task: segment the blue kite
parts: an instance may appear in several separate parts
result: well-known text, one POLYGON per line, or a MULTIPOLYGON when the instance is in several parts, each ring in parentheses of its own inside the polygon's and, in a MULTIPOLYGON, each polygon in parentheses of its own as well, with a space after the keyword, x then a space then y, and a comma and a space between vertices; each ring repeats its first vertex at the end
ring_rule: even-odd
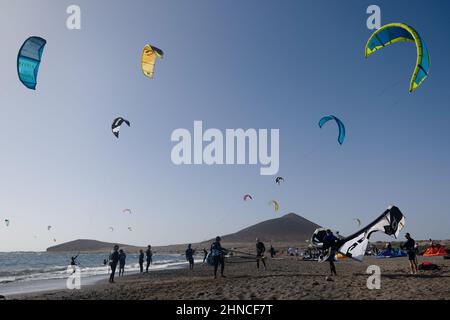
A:
POLYGON ((332 115, 328 115, 330 116, 325 116, 319 120, 319 127, 322 128, 322 126, 326 123, 331 120, 335 120, 335 121, 338 125, 339 129, 339 133, 338 140, 339 144, 342 145, 344 141, 345 137, 345 127, 342 121, 336 117, 332 115))
POLYGON ((29 38, 24 42, 19 51, 17 61, 17 68, 19 79, 27 88, 34 90, 36 89, 38 72, 44 48, 46 44, 46 40, 42 38, 33 36, 29 38))
POLYGON ((365 49, 365 57, 368 58, 373 53, 391 44, 402 41, 411 42, 415 44, 417 52, 417 58, 413 74, 410 81, 409 91, 412 92, 417 89, 428 76, 430 65, 430 56, 424 41, 416 30, 410 26, 403 23, 390 23, 377 30, 372 34, 367 43, 365 49))

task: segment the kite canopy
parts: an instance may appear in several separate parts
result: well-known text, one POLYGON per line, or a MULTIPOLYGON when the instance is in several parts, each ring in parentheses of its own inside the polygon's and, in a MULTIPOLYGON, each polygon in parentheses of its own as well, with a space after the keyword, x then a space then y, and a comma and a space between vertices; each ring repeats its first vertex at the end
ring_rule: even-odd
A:
POLYGON ((365 49, 365 56, 366 58, 376 51, 395 42, 403 41, 415 43, 417 50, 417 59, 413 74, 410 83, 409 91, 412 92, 417 89, 426 78, 427 78, 430 65, 430 59, 428 50, 423 40, 415 29, 403 23, 392 23, 381 27, 372 34, 367 43, 365 49))
POLYGON ((439 245, 435 245, 435 246, 427 248, 423 254, 423 256, 427 257, 438 256, 446 256, 448 255, 447 251, 444 246, 439 245))
POLYGON ((400 209, 394 206, 391 206, 386 210, 376 219, 371 223, 362 229, 352 235, 338 241, 338 252, 357 260, 362 261, 371 236, 374 232, 381 232, 387 235, 393 236, 394 238, 398 238, 400 232, 406 224, 405 218, 400 209))
POLYGON ((132 214, 132 211, 129 209, 125 209, 122 211, 123 213, 132 214))
POLYGON ((313 233, 313 234, 310 241, 313 245, 320 247, 323 246, 323 242, 327 234, 326 235, 326 230, 328 229, 322 228, 317 228, 313 233))
POLYGON ((344 141, 345 137, 345 127, 342 121, 340 120, 336 117, 332 115, 328 115, 330 116, 325 116, 319 120, 319 127, 322 128, 322 126, 326 123, 331 120, 336 120, 334 121, 338 124, 339 132, 338 141, 340 145, 342 145, 344 141))
POLYGON ((144 46, 144 47, 142 55, 141 66, 144 75, 150 78, 153 78, 155 62, 158 57, 162 59, 164 55, 163 51, 149 44, 148 44, 144 46))
POLYGON ((269 202, 269 206, 270 204, 272 207, 272 204, 275 211, 279 211, 279 203, 275 200, 273 200, 269 202))
POLYGON ((244 195, 244 199, 243 197, 244 201, 245 201, 249 200, 247 199, 253 200, 252 196, 248 194, 244 195))
POLYGON ((116 138, 119 138, 120 130, 123 123, 125 123, 129 128, 130 126, 130 122, 127 120, 121 117, 119 117, 115 119, 114 120, 111 127, 112 132, 116 138))
POLYGON ((17 64, 17 68, 19 79, 27 88, 34 90, 36 89, 37 81, 37 77, 42 56, 44 48, 46 44, 46 40, 42 38, 33 36, 27 39, 23 44, 20 49, 18 53, 17 64))
POLYGON ((378 253, 377 258, 394 258, 403 257, 407 256, 407 253, 404 251, 400 249, 393 249, 389 250, 384 250, 378 253))
POLYGON ((4 220, 6 227, 9 227, 10 223, 11 222, 7 219, 4 220))
POLYGON ((284 182, 284 178, 279 176, 279 177, 276 178, 275 182, 279 185, 282 183, 280 182, 284 182))

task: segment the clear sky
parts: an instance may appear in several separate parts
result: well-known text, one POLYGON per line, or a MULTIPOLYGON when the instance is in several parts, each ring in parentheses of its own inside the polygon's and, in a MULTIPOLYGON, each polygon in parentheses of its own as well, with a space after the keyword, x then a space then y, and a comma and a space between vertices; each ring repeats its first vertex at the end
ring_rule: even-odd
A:
POLYGON ((0 225, 0 251, 23 250, 42 250, 51 245, 80 238, 144 245, 158 245, 200 241, 232 232, 261 221, 293 212, 348 235, 358 227, 353 217, 369 223, 390 204, 395 204, 406 214, 406 229, 416 238, 449 238, 450 178, 449 76, 450 70, 449 1, 329 1, 265 0, 121 1, 1 0, 0 5, 0 103, 3 121, 0 130, 0 220, 9 219, 11 226, 0 225), (172 131, 178 128, 192 129, 194 120, 203 120, 205 128, 263 128, 280 130, 280 175, 286 178, 284 185, 276 186, 273 176, 260 176, 259 166, 175 166, 170 159, 172 131), (417 56, 414 44, 397 43, 364 60, 364 46, 371 33, 366 26, 366 9, 371 3, 380 5, 382 23, 403 22, 415 27, 425 40, 431 55, 430 77, 411 95, 407 89, 417 56), (47 39, 36 92, 26 89, 18 80, 16 68, 17 52, 24 40, 33 35, 47 39), (146 79, 140 70, 140 54, 146 42, 165 50, 164 60, 157 61, 154 80, 146 79), (318 120, 329 113, 338 116, 347 126, 347 138, 341 147, 337 142, 337 129, 334 124, 318 129, 318 120), (66 29, 66 8, 71 4, 80 5, 82 12, 82 30, 66 29), (123 128, 120 139, 116 140, 110 130, 112 119, 121 115, 132 122, 132 128, 123 128), (272 199, 277 199, 282 207, 277 214, 267 204, 272 199), (248 192, 255 201, 243 203, 242 196, 248 192), (122 214, 123 208, 131 208, 133 215, 122 214))

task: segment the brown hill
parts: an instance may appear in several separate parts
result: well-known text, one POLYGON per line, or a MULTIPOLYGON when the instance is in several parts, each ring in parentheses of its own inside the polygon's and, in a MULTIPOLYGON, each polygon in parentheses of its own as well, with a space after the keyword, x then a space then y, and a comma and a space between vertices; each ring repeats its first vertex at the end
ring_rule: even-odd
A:
POLYGON ((221 241, 229 243, 253 243, 257 237, 261 239, 261 240, 269 242, 269 241, 277 243, 304 243, 306 239, 310 239, 313 232, 320 226, 294 213, 290 213, 279 218, 268 220, 251 226, 233 234, 223 236, 221 241))

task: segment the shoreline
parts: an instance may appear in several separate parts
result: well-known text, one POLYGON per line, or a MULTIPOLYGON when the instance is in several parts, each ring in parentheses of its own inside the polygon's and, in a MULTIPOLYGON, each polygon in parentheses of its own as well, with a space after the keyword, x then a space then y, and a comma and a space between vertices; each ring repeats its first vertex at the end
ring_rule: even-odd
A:
MULTIPOLYGON (((70 292, 66 287, 67 276, 66 278, 48 279, 33 280, 13 282, 2 284, 0 287, 0 295, 14 299, 18 297, 24 296, 44 294, 66 291, 70 292)), ((103 274, 99 275, 93 275, 82 277, 82 288, 89 288, 104 283, 109 279, 109 274, 103 274)), ((152 273, 168 270, 174 270, 186 268, 188 267, 187 262, 179 263, 175 263, 164 268, 159 268, 157 264, 151 265, 149 272, 152 273)), ((126 270, 126 274, 123 278, 140 275, 139 270, 131 269, 133 270, 126 270)), ((115 280, 119 279, 117 268, 115 280)), ((199 259, 195 262, 198 263, 199 259)))
POLYGON ((376 299, 387 300, 414 299, 427 300, 450 300, 450 260, 445 260, 440 257, 433 258, 419 257, 419 262, 431 261, 442 267, 440 272, 422 271, 416 276, 409 274, 407 258, 376 259, 368 256, 362 263, 348 259, 339 260, 336 264, 338 277, 331 277, 332 281, 327 281, 330 266, 326 263, 302 261, 294 257, 285 258, 267 259, 268 271, 256 271, 256 262, 226 264, 225 272, 226 278, 213 279, 212 267, 197 263, 192 271, 185 267, 180 269, 168 270, 160 270, 146 274, 130 274, 117 279, 116 283, 110 284, 104 279, 75 291, 64 290, 8 296, 10 300, 60 300, 64 299, 81 300, 213 300, 221 299, 230 300, 332 300, 372 300, 376 299), (381 272, 381 290, 369 290, 366 284, 369 276, 366 272, 369 265, 379 265, 381 272))

